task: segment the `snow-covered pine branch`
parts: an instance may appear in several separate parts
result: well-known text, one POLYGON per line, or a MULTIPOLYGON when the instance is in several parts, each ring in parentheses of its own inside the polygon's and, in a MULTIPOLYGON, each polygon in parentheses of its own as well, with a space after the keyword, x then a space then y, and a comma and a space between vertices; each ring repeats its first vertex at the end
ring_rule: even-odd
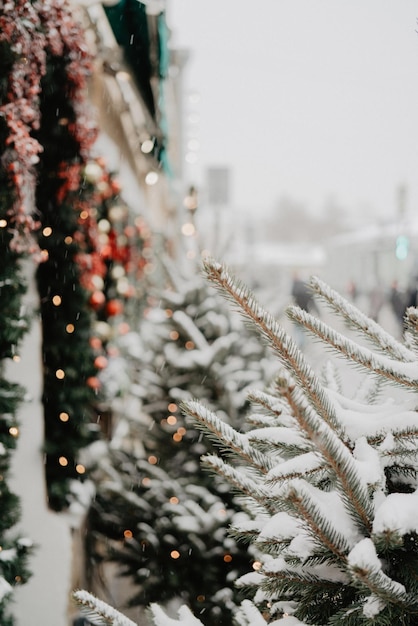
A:
POLYGON ((367 316, 328 285, 317 277, 312 276, 309 282, 312 289, 334 310, 336 314, 342 317, 349 326, 357 330, 362 335, 373 343, 379 349, 392 358, 408 362, 412 362, 416 360, 416 355, 404 345, 395 339, 378 324, 367 316))
POLYGON ((250 465, 263 473, 267 473, 271 467, 272 461, 270 457, 263 454, 255 447, 250 444, 248 437, 244 434, 240 433, 220 419, 216 414, 211 411, 206 407, 195 401, 183 402, 181 408, 186 415, 193 419, 198 426, 206 430, 206 432, 225 447, 229 452, 233 452, 250 465))
POLYGON ((327 344, 343 355, 352 362, 355 362, 372 372, 392 381, 414 389, 418 386, 418 364, 417 360, 407 362, 377 354, 369 349, 365 348, 331 328, 325 323, 311 314, 296 306, 290 306, 287 311, 290 318, 303 326, 327 344))
POLYGON ((103 601, 99 599, 89 592, 82 590, 77 590, 73 592, 73 597, 75 601, 83 610, 86 616, 90 617, 91 619, 100 620, 94 623, 110 626, 137 626, 134 622, 103 601))
POLYGON ((335 419, 333 408, 316 375, 290 336, 279 324, 270 313, 266 311, 259 305, 251 291, 233 277, 228 271, 226 267, 211 259, 205 259, 204 266, 208 279, 216 285, 223 292, 225 296, 232 300, 239 309, 240 313, 253 322, 279 357, 282 364, 299 383, 300 388, 322 417, 332 428, 338 428, 335 419))

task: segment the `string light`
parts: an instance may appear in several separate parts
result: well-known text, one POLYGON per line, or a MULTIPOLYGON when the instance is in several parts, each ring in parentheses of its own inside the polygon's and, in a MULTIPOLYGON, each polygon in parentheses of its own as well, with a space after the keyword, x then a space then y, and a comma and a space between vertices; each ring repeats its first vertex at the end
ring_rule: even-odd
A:
POLYGON ((14 426, 13 426, 9 428, 9 434, 14 437, 18 437, 19 433, 19 431, 18 427, 14 426))
POLYGON ((3 219, 0 219, 0 228, 5 228, 7 225, 7 220, 3 219))
POLYGON ((223 558, 223 561, 227 563, 230 563, 231 562, 233 558, 232 555, 228 554, 225 554, 223 558))
POLYGON ((158 181, 158 173, 153 171, 149 172, 148 172, 145 178, 145 183, 150 186, 151 186, 155 185, 158 181))
POLYGON ((172 496, 169 500, 170 503, 175 505, 179 503, 179 499, 175 496, 172 496))
POLYGON ((49 253, 48 250, 44 249, 40 251, 41 262, 43 262, 47 261, 49 257, 49 253))
POLYGON ((170 415, 167 419, 167 423, 170 425, 175 425, 177 423, 177 419, 176 416, 172 415, 170 415))
POLYGON ((199 595, 198 595, 196 599, 197 599, 198 602, 204 602, 205 600, 205 595, 201 595, 203 594, 199 595))
POLYGON ((170 309, 166 309, 165 312, 167 318, 171 318, 173 314, 173 311, 170 309))
POLYGON ((142 142, 141 146, 141 150, 144 154, 148 154, 151 153, 154 148, 154 140, 150 139, 146 139, 142 142))
POLYGON ((191 350, 194 349, 195 345, 193 341, 190 340, 185 343, 185 347, 187 350, 191 350))
POLYGON ((70 418, 69 419, 69 414, 65 412, 61 412, 59 415, 59 419, 63 422, 68 422, 70 418))
POLYGON ((42 233, 45 237, 49 237, 52 233, 52 228, 48 226, 43 229, 42 233))
POLYGON ((180 557, 180 553, 176 550, 172 550, 170 554, 171 558, 176 559, 178 559, 180 557))
POLYGON ((173 434, 173 437, 172 437, 175 442, 181 442, 182 440, 182 435, 179 433, 177 432, 173 434))
POLYGON ((86 210, 84 210, 80 212, 80 219, 85 220, 89 217, 89 212, 86 210))
POLYGON ((64 370, 60 369, 58 369, 55 374, 57 379, 61 379, 60 380, 64 379, 65 375, 65 374, 64 370))
POLYGON ((66 332, 70 334, 74 332, 75 328, 73 324, 70 323, 66 325, 66 332))
POLYGON ((171 413, 177 412, 178 408, 177 404, 173 403, 169 403, 168 407, 168 411, 171 413))
POLYGON ((56 306, 60 306, 62 302, 62 300, 61 296, 57 295, 54 295, 52 299, 53 304, 56 306))
POLYGON ((256 571, 260 570, 262 566, 261 562, 257 561, 254 561, 252 565, 253 569, 256 571))
POLYGON ((152 480, 148 477, 144 477, 141 482, 142 485, 145 486, 149 486, 149 485, 151 481, 152 480))
POLYGON ((64 242, 68 245, 72 243, 73 242, 73 238, 70 236, 66 236, 64 240, 64 242))
POLYGON ((186 236, 190 236, 194 235, 196 230, 194 224, 190 222, 186 222, 188 223, 183 224, 181 230, 182 234, 186 236))
POLYGON ((126 529, 123 534, 125 539, 131 539, 133 536, 132 530, 126 529))
POLYGON ((157 457, 154 455, 150 455, 148 458, 148 462, 152 465, 154 465, 158 463, 158 457, 157 457))
POLYGON ((177 431, 179 435, 183 437, 186 433, 187 432, 185 428, 183 427, 179 427, 177 431))
POLYGON ((66 457, 62 456, 60 456, 58 461, 61 466, 64 467, 68 466, 68 459, 66 457))
POLYGON ((174 331, 171 331, 169 335, 170 339, 175 340, 177 340, 179 338, 179 334, 178 332, 173 330, 174 331))
POLYGON ((75 468, 77 473, 82 474, 84 474, 86 471, 86 467, 81 464, 77 464, 75 468))
POLYGON ((19 355, 14 355, 12 358, 13 361, 16 362, 20 362, 21 358, 19 355))

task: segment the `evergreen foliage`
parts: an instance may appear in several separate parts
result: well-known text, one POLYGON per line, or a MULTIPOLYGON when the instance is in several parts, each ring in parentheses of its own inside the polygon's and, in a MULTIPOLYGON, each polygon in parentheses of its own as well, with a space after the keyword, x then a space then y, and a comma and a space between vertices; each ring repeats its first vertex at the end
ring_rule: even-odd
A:
MULTIPOLYGON (((417 317, 415 308, 407 311, 407 343, 401 344, 317 278, 311 279, 311 286, 321 299, 330 305, 335 315, 348 323, 351 330, 344 335, 298 307, 290 307, 289 315, 349 362, 362 368, 360 387, 348 391, 351 376, 340 376, 334 362, 319 377, 277 321, 260 306, 248 290, 231 276, 224 266, 209 260, 205 264, 207 275, 247 318, 253 321, 279 357, 284 370, 267 391, 251 393, 252 408, 248 420, 252 427, 245 435, 232 432, 225 422, 198 402, 185 402, 182 409, 231 453, 227 461, 218 455, 207 455, 204 464, 228 480, 242 494, 248 509, 253 511, 253 519, 232 528, 233 535, 250 542, 259 559, 259 569, 240 578, 237 583, 253 601, 244 603, 235 618, 238 625, 275 624, 371 626, 401 625, 413 626, 418 620, 417 587, 417 436, 416 389, 416 355, 417 317), (352 338, 353 328, 360 334, 358 341, 352 338)), ((184 622, 172 620, 153 607, 154 623, 159 626, 184 622)))
POLYGON ((152 305, 146 311, 138 332, 124 336, 124 349, 133 381, 132 389, 140 403, 143 416, 140 422, 131 422, 129 433, 122 445, 114 440, 109 449, 110 460, 103 456, 96 478, 98 489, 90 514, 91 538, 96 540, 89 549, 94 560, 101 559, 103 541, 107 549, 106 559, 114 559, 135 586, 131 605, 146 605, 151 601, 166 601, 177 596, 201 614, 204 623, 230 624, 232 612, 240 600, 232 582, 248 569, 252 560, 246 549, 227 535, 227 528, 241 509, 226 481, 212 478, 200 465, 200 456, 214 449, 211 443, 191 424, 185 421, 179 407, 181 401, 199 397, 238 429, 244 426, 240 421, 247 402, 247 388, 263 384, 263 380, 273 375, 272 359, 268 358, 266 349, 229 309, 215 291, 199 274, 193 262, 189 270, 180 271, 168 262, 165 267, 168 283, 152 295, 152 305))
MULTIPOLYGON (((43 149, 37 169, 35 204, 37 217, 42 225, 38 233, 38 241, 43 254, 43 262, 38 266, 37 277, 42 323, 42 354, 44 370, 44 385, 43 398, 45 425, 45 467, 49 506, 56 511, 66 508, 71 500, 71 482, 85 479, 85 468, 79 461, 80 450, 96 439, 96 429, 93 408, 95 397, 94 381, 97 370, 94 364, 94 354, 89 342, 92 331, 93 313, 88 302, 89 293, 81 283, 81 270, 77 260, 86 241, 82 231, 82 171, 88 152, 95 137, 95 129, 85 110, 83 95, 85 91, 90 62, 80 28, 70 17, 67 7, 55 5, 53 11, 58 25, 59 41, 46 41, 46 72, 41 81, 40 108, 42 122, 34 135, 43 149)), ((42 7, 41 20, 48 20, 50 8, 42 7)))

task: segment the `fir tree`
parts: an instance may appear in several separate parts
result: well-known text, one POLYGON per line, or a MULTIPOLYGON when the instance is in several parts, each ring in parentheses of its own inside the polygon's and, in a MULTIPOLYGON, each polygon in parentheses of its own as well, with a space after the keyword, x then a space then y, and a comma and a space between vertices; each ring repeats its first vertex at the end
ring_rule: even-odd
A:
MULTIPOLYGON (((248 596, 234 617, 239 626, 288 625, 413 626, 418 622, 417 581, 418 534, 417 467, 417 415, 416 406, 418 313, 414 307, 406 311, 406 344, 400 343, 317 278, 311 278, 311 287, 331 308, 336 319, 343 319, 351 328, 344 333, 338 332, 323 321, 296 307, 290 307, 289 316, 361 372, 360 384, 352 388, 353 376, 334 360, 318 374, 275 319, 258 304, 251 293, 231 276, 225 266, 208 260, 205 265, 208 276, 260 330, 278 356, 283 368, 275 383, 262 391, 251 392, 252 409, 247 417, 252 429, 245 433, 239 433, 203 404, 195 401, 185 403, 182 409, 230 453, 229 460, 215 454, 206 455, 205 465, 228 480, 241 495, 252 520, 236 525, 231 532, 249 542, 259 561, 254 571, 240 578, 238 583, 248 596)), ((200 624, 185 606, 180 609, 178 620, 166 616, 158 605, 151 606, 154 625, 159 626, 200 624)))
MULTIPOLYGON (((186 422, 179 407, 180 402, 199 397, 238 429, 245 427, 240 421, 247 403, 247 391, 273 374, 272 359, 267 357, 266 348, 228 307, 192 264, 189 274, 167 263, 165 267, 168 282, 164 289, 157 289, 138 333, 130 333, 124 337, 130 371, 133 375, 133 390, 140 402, 144 418, 142 423, 131 424, 129 437, 121 447, 115 439, 110 447, 110 462, 104 455, 98 474, 99 487, 90 514, 91 536, 107 543, 110 557, 121 565, 121 572, 133 581, 135 589, 131 605, 146 605, 151 601, 166 601, 176 596, 203 614, 203 623, 229 624, 238 596, 232 581, 248 569, 252 560, 246 549, 227 535, 227 528, 240 510, 226 481, 212 478, 200 465, 201 455, 213 450, 210 441, 202 436, 192 424, 186 422)), ((93 549, 95 560, 101 555, 95 545, 93 549)))

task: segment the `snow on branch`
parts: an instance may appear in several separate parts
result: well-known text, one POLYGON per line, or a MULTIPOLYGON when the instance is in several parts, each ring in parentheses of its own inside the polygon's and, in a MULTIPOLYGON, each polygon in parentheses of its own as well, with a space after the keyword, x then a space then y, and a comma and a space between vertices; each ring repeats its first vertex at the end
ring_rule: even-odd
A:
POLYGON ((312 275, 310 282, 310 286, 320 297, 324 299, 331 308, 346 321, 349 326, 353 327, 387 354, 389 354, 395 359, 411 362, 416 361, 416 355, 404 345, 396 340, 377 323, 363 313, 320 279, 312 275))
POLYGON ((179 620, 175 619, 169 618, 159 605, 152 603, 149 607, 155 626, 203 626, 202 622, 195 617, 193 615, 189 609, 184 605, 179 608, 178 612, 179 620))
POLYGON ((231 451, 235 453, 255 467, 263 473, 267 473, 272 464, 272 460, 250 444, 248 438, 245 434, 239 433, 215 414, 197 401, 190 401, 181 404, 182 411, 193 419, 199 426, 204 428, 207 432, 231 451))
POLYGON ((297 306, 290 306, 287 311, 290 318, 303 326, 348 359, 359 364, 374 373, 382 376, 390 380, 414 389, 418 386, 418 367, 417 360, 413 361, 403 362, 380 355, 379 355, 368 349, 363 347, 331 328, 324 322, 297 306))
POLYGON ((323 419, 333 428, 338 430, 333 407, 327 395, 324 391, 316 375, 291 337, 279 324, 274 317, 260 306, 249 289, 230 275, 226 267, 211 259, 204 259, 204 266, 208 279, 216 285, 224 294, 238 306, 241 313, 253 322, 278 355, 283 365, 298 382, 301 388, 323 419))
POLYGON ((111 626, 137 626, 134 622, 103 601, 100 600, 92 594, 84 590, 77 590, 73 592, 73 597, 78 605, 91 617, 100 618, 103 624, 111 626))

